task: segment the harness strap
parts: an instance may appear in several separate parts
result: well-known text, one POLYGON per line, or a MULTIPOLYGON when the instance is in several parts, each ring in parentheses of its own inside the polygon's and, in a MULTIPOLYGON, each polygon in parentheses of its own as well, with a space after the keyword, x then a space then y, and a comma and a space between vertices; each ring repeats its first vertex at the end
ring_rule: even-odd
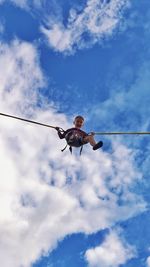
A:
MULTIPOLYGON (((60 151, 64 152, 65 148, 66 149, 68 145, 67 143, 66 146, 60 151)), ((72 154, 72 147, 70 145, 69 149, 71 154, 72 154)))
POLYGON ((72 147, 70 145, 69 149, 71 154, 72 154, 72 147))
MULTIPOLYGON (((80 156, 81 156, 83 148, 83 144, 80 149, 80 156)), ((66 149, 68 145, 67 143, 66 146, 60 151, 64 152, 65 148, 66 149)), ((72 147, 70 145, 69 149, 71 154, 72 154, 72 147)))
POLYGON ((81 156, 83 148, 83 144, 80 149, 80 156, 81 156))
POLYGON ((66 146, 61 150, 62 152, 67 148, 68 144, 66 144, 66 146))

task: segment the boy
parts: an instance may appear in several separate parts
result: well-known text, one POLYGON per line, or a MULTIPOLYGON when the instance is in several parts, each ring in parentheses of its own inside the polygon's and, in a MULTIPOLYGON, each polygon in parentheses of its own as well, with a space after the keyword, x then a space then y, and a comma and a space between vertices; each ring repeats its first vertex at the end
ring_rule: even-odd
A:
POLYGON ((94 138, 94 132, 92 132, 89 134, 88 134, 82 130, 81 129, 84 124, 84 119, 82 116, 78 115, 79 116, 76 116, 73 123, 74 123, 75 127, 73 128, 71 128, 65 131, 62 130, 58 127, 56 127, 57 132, 58 130, 58 135, 60 139, 61 139, 65 138, 67 142, 70 146, 79 147, 84 145, 85 144, 90 143, 90 144, 93 148, 93 150, 96 150, 103 146, 103 142, 101 141, 100 140, 97 144, 94 138))

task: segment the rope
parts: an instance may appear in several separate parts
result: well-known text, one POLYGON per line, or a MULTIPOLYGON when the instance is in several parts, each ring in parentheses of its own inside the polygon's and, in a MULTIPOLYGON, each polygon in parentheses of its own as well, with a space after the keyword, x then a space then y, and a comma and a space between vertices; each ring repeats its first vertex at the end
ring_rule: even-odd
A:
MULTIPOLYGON (((95 135, 149 135, 150 133, 150 132, 95 132, 95 135)), ((1 116, 3 116, 19 120, 35 124, 42 126, 43 126, 55 129, 57 128, 54 126, 53 126, 46 124, 31 120, 25 119, 20 117, 14 116, 7 114, 3 113, 0 113, 1 116)))
POLYGON ((15 116, 10 115, 8 114, 0 113, 1 116, 5 116, 11 118, 23 121, 35 124, 42 126, 49 127, 50 128, 54 128, 55 130, 56 127, 46 124, 35 121, 22 118, 15 116))
POLYGON ((95 132, 96 135, 149 135, 150 133, 150 132, 95 132))

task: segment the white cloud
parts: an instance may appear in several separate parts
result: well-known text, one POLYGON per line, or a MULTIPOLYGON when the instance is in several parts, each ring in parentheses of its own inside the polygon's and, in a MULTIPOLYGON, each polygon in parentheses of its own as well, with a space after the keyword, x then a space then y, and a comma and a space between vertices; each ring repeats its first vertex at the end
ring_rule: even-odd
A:
MULTIPOLYGON (((52 0, 50 4, 48 0, 44 2, 41 0, 37 1, 21 0, 10 0, 9 2, 19 7, 27 10, 36 16, 40 13, 45 24, 41 26, 41 31, 46 37, 48 41, 49 46, 56 51, 67 54, 74 53, 76 49, 81 49, 89 47, 98 42, 101 42, 101 40, 112 35, 122 22, 122 16, 124 9, 129 6, 130 0, 102 0, 87 0, 85 7, 83 7, 82 11, 74 8, 70 8, 66 26, 63 22, 64 19, 61 10, 62 6, 52 0), (35 12, 36 9, 39 12, 35 12)), ((1 0, 0 3, 1 5, 8 0, 1 0)))
POLYGON ((150 267, 150 256, 149 256, 146 261, 146 262, 147 265, 145 266, 150 267))
POLYGON ((129 0, 113 0, 107 1, 91 0, 87 0, 87 3, 85 7, 82 12, 78 13, 76 9, 71 9, 69 14, 68 21, 65 27, 59 18, 58 21, 54 20, 50 17, 47 23, 47 29, 43 25, 40 30, 46 35, 49 44, 54 50, 65 53, 70 53, 74 52, 76 48, 84 48, 90 46, 99 41, 104 37, 112 35, 114 31, 121 22, 122 16, 122 12, 124 8, 128 6, 129 0))
POLYGON ((27 8, 28 4, 29 1, 27 0, 11 0, 11 2, 18 6, 22 8, 27 8))
POLYGON ((100 246, 90 249, 89 248, 86 252, 85 257, 88 262, 89 267, 116 267, 121 265, 119 264, 123 264, 125 263, 130 259, 136 256, 135 249, 131 246, 125 243, 121 238, 116 232, 111 232, 106 238, 104 242, 100 246))
MULTIPOLYGON (((1 210, 0 219, 0 253, 1 263, 3 267, 18 267, 22 265, 28 267, 42 254, 52 250, 57 244, 57 242, 69 234, 81 232, 86 233, 92 233, 96 231, 110 226, 119 220, 123 220, 131 217, 145 210, 146 203, 140 197, 130 191, 130 187, 140 176, 134 166, 134 155, 131 150, 118 142, 114 147, 112 154, 101 151, 93 152, 90 147, 86 147, 80 161, 76 153, 72 157, 67 150, 63 155, 60 151, 64 144, 63 141, 58 140, 55 131, 47 128, 36 126, 2 117, 0 117, 0 162, 1 166, 0 171, 0 206, 1 210), (121 199, 121 205, 118 204, 121 199), (122 193, 120 197, 120 190, 122 193)), ((45 80, 39 64, 39 59, 37 49, 32 45, 24 42, 20 42, 16 40, 10 44, 1 43, 0 58, 0 78, 1 82, 0 95, 0 100, 1 112, 4 112, 29 117, 49 124, 61 126, 65 128, 69 126, 65 115, 57 112, 50 103, 49 107, 46 103, 40 109, 37 104, 39 99, 38 92, 38 88, 45 85, 45 80)))
MULTIPOLYGON (((39 1, 35 0, 0 0, 0 5, 6 3, 8 3, 18 7, 22 9, 25 9, 27 11, 35 14, 36 12, 34 13, 35 10, 42 11, 43 11, 43 8, 46 4, 46 7, 48 2, 50 1, 46 2, 47 0, 43 2, 43 0, 37 0, 39 1)), ((52 3, 53 0, 51 0, 52 3)), ((44 11, 47 12, 47 10, 44 11)), ((52 4, 54 4, 53 2, 52 4)))
MULTIPOLYGON (((14 5, 23 9, 25 9, 29 11, 30 9, 30 5, 32 2, 32 1, 28 0, 0 0, 0 4, 3 4, 5 2, 10 4, 10 3, 14 5)), ((33 2, 34 3, 34 0, 33 2)), ((41 4, 41 1, 40 2, 41 4)), ((36 8, 36 5, 35 6, 36 8)))
POLYGON ((37 97, 35 88, 44 86, 44 81, 41 70, 38 66, 38 58, 36 54, 36 48, 28 43, 22 42, 22 43, 16 40, 12 43, 11 48, 8 44, 3 45, 1 42, 0 53, 0 69, 1 77, 0 75, 1 85, 1 93, 0 97, 1 105, 1 109, 8 109, 12 110, 17 111, 15 108, 23 110, 27 112, 26 107, 33 106, 37 101, 37 97))

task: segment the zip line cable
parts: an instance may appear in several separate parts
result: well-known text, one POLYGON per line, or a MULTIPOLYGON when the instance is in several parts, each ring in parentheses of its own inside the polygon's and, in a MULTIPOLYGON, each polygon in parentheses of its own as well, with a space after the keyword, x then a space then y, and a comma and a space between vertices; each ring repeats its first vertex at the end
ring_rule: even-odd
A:
MULTIPOLYGON (((150 132, 95 132, 95 135, 150 135, 150 132)), ((51 128, 56 129, 57 127, 42 123, 36 121, 30 120, 15 116, 3 113, 0 113, 0 117, 1 116, 9 117, 10 118, 19 120, 35 124, 42 126, 48 127, 51 128)))
POLYGON ((5 116, 11 118, 23 121, 35 124, 42 126, 49 127, 50 128, 54 128, 55 130, 56 127, 46 124, 35 121, 22 118, 15 116, 10 115, 8 114, 0 113, 1 116, 5 116))
POLYGON ((149 135, 150 133, 150 132, 95 132, 95 135, 149 135))

